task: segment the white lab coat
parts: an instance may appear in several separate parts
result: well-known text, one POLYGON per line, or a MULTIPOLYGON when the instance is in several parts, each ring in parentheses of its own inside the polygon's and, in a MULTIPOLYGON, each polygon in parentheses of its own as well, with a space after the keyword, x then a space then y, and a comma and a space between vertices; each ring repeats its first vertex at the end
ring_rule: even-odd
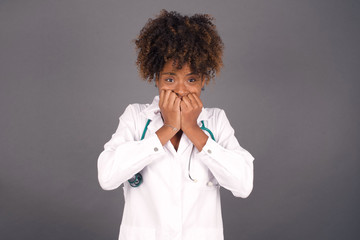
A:
POLYGON ((169 140, 163 147, 155 132, 163 125, 158 102, 160 97, 156 96, 151 104, 130 104, 119 118, 119 125, 112 137, 104 146, 104 150, 98 158, 98 177, 101 187, 106 190, 116 189, 123 183, 125 203, 119 237, 120 240, 223 240, 223 227, 220 202, 220 186, 230 190, 234 196, 245 198, 249 195, 253 187, 253 156, 239 145, 232 128, 223 110, 216 108, 203 108, 198 118, 198 125, 202 119, 206 127, 212 131, 216 141, 212 140, 208 133, 204 131, 209 137, 201 152, 196 149, 186 135, 182 135, 177 152, 169 140), (143 183, 137 187, 131 187, 127 180, 139 171, 143 177, 143 183), (152 119, 144 139, 140 141, 147 119, 152 119), (191 175, 197 182, 190 180, 188 173, 188 166, 191 154, 191 175))

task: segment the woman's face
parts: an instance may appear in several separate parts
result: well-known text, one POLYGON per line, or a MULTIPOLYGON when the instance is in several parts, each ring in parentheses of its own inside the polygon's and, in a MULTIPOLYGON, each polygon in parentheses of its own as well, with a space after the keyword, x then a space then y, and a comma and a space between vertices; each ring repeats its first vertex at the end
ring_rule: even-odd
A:
POLYGON ((205 83, 202 79, 200 75, 191 72, 191 70, 188 64, 184 64, 182 68, 178 69, 172 66, 172 61, 168 61, 164 66, 163 70, 160 72, 159 77, 155 80, 159 90, 159 96, 162 89, 163 90, 171 90, 176 93, 180 97, 186 96, 190 93, 196 94, 200 98, 201 90, 205 83))

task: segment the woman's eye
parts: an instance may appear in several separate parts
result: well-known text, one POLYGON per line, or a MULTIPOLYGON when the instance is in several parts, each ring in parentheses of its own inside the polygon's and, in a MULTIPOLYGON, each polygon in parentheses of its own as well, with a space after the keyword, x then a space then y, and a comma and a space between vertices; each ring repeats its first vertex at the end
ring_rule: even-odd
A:
POLYGON ((173 82, 175 81, 171 78, 166 78, 165 81, 168 82, 173 82))
POLYGON ((195 82, 197 80, 193 78, 188 80, 190 82, 195 82))

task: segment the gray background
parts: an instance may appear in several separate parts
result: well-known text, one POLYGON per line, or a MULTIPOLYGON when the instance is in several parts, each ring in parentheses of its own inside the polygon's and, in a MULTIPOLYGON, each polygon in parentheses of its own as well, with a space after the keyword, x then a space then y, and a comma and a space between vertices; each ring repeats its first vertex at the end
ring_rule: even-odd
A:
POLYGON ((254 190, 248 199, 234 198, 230 192, 222 189, 222 206, 226 240, 245 239, 253 240, 274 239, 360 239, 359 222, 360 218, 359 131, 359 79, 360 1, 293 1, 289 0, 201 1, 196 0, 173 2, 163 0, 145 1, 70 0, 66 1, 16 0, 1 0, 0 5, 0 103, 1 109, 0 128, 1 152, 0 181, 0 239, 117 239, 123 206, 122 190, 103 191, 97 183, 96 161, 105 144, 116 130, 118 118, 129 103, 149 103, 157 92, 155 87, 139 80, 135 64, 135 51, 131 42, 148 19, 159 13, 160 9, 175 10, 185 14, 208 13, 216 18, 216 24, 225 44, 224 67, 216 82, 207 86, 203 96, 204 106, 225 108, 240 144, 255 156, 255 175, 254 190))

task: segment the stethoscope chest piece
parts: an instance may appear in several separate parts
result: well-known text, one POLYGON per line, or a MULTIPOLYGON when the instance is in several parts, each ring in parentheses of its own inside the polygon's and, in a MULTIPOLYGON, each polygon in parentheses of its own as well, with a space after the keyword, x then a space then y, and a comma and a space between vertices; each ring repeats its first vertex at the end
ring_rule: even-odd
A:
POLYGON ((142 183, 143 179, 141 173, 138 173, 134 175, 135 176, 128 180, 128 181, 130 185, 130 186, 135 187, 137 187, 142 183))

